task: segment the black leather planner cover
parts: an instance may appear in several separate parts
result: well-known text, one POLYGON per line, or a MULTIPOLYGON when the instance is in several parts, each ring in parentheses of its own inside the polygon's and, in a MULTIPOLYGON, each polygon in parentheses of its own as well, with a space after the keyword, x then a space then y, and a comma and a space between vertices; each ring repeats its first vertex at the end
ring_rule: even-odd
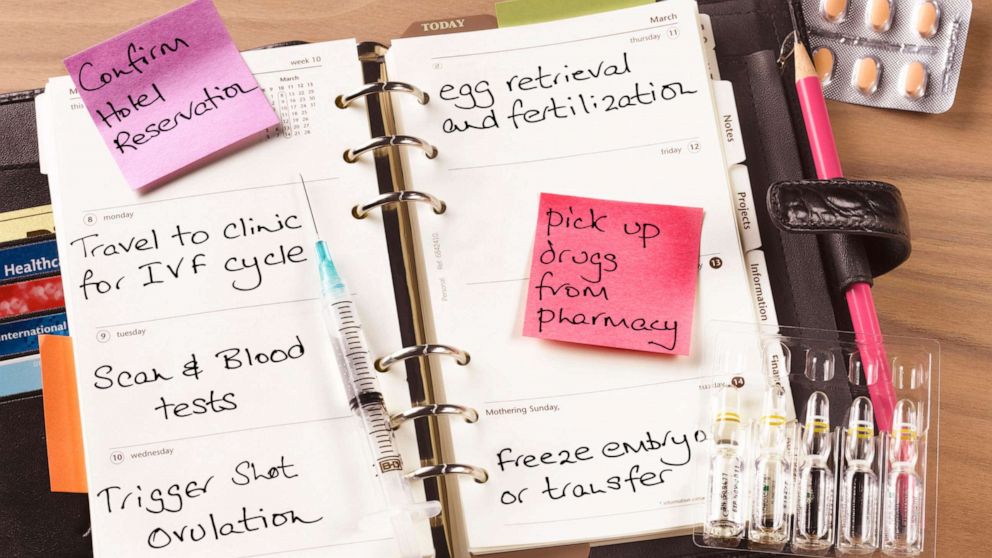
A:
POLYGON ((20 209, 49 204, 49 192, 46 178, 39 173, 34 104, 34 98, 41 90, 28 91, 11 93, 0 96, 0 212, 4 213, 20 209))
POLYGON ((50 557, 69 558, 92 556, 89 534, 89 516, 86 495, 54 493, 50 492, 46 447, 42 395, 39 391, 0 400, 0 554, 3 558, 26 557, 46 558, 50 557))

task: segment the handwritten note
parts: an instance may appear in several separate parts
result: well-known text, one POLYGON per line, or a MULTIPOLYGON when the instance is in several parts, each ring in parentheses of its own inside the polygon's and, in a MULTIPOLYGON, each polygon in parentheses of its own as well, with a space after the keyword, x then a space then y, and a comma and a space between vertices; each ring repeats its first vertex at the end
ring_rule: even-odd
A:
MULTIPOLYGON (((308 261, 301 234, 306 233, 299 215, 291 210, 283 213, 247 213, 215 224, 179 222, 144 228, 116 236, 95 231, 73 238, 68 243, 70 252, 82 262, 80 278, 73 277, 74 287, 78 289, 85 301, 96 300, 107 302, 119 293, 134 295, 133 291, 207 278, 208 282, 218 276, 228 274, 220 282, 237 292, 250 292, 262 287, 271 270, 293 267, 298 273, 298 264, 308 261), (256 250, 246 250, 245 246, 253 246, 256 250)), ((131 219, 134 213, 125 211, 120 214, 125 219, 131 219)))
POLYGON ((703 210, 695 208, 612 201, 542 193, 541 197, 530 273, 524 334, 533 337, 661 353, 685 355, 689 353, 703 210))
POLYGON ((611 494, 635 494, 640 490, 663 490, 666 482, 678 483, 687 481, 685 472, 691 467, 694 448, 697 453, 708 437, 701 428, 690 432, 645 429, 636 439, 625 440, 617 438, 564 447, 543 447, 525 450, 510 446, 503 447, 495 453, 494 460, 500 472, 517 481, 525 480, 526 487, 514 483, 500 493, 499 501, 502 506, 515 506, 526 505, 534 501, 574 503, 582 499, 601 500, 611 494), (581 478, 576 473, 590 474, 591 467, 581 467, 587 462, 603 463, 606 473, 600 478, 593 477, 581 478), (540 469, 538 476, 526 471, 540 469), (632 464, 630 457, 640 461, 632 464))
MULTIPOLYGON (((636 69, 626 50, 610 57, 602 57, 593 63, 563 64, 559 67, 536 63, 525 71, 493 80, 486 79, 444 83, 437 94, 443 107, 457 109, 441 123, 441 131, 446 134, 462 134, 502 128, 515 130, 569 120, 582 119, 592 115, 636 111, 652 105, 676 103, 684 97, 699 94, 698 88, 689 87, 677 80, 657 82, 636 80, 630 76, 636 69), (608 93, 592 93, 588 90, 574 89, 580 85, 608 84, 608 93)), ((657 40, 661 36, 655 35, 648 40, 657 40)))
POLYGON ((64 62, 78 93, 126 180, 132 188, 139 189, 162 183, 198 163, 221 154, 264 133, 265 129, 279 124, 279 120, 231 39, 211 1, 198 0, 68 58, 64 62))

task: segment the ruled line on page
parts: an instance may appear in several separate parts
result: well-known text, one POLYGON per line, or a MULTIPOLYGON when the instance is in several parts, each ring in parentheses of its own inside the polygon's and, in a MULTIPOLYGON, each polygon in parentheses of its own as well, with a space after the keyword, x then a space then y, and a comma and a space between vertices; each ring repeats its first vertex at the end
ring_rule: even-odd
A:
POLYGON ((432 60, 448 59, 501 53, 562 45, 622 35, 675 26, 679 22, 674 22, 643 28, 631 30, 564 41, 535 45, 498 50, 459 54, 433 57, 432 60))
POLYGON ((222 308, 200 312, 168 316, 115 324, 109 324, 97 326, 97 329, 109 329, 133 325, 149 323, 174 319, 191 317, 231 311, 278 305, 317 301, 318 297, 298 299, 234 307, 222 308))
MULTIPOLYGON (((300 185, 299 181, 292 182, 246 187, 214 192, 208 192, 155 200, 151 200, 129 204, 82 210, 85 213, 89 212, 92 213, 134 207, 144 205, 174 201, 185 200, 199 197, 226 194, 293 185, 300 185)), ((306 180, 310 183, 338 180, 340 177, 326 177, 328 178, 310 179, 306 180)))
POLYGON ((698 137, 693 137, 681 138, 646 144, 622 147, 603 150, 556 156, 537 159, 488 164, 483 165, 449 168, 448 171, 457 171, 496 167, 549 161, 616 152, 630 150, 640 149, 662 145, 676 143, 680 143, 700 139, 698 137))
POLYGON ((290 426, 336 421, 353 417, 355 415, 350 414, 346 415, 329 417, 304 421, 267 425, 253 427, 198 435, 193 436, 132 444, 108 448, 112 450, 119 450, 184 441, 238 433, 290 426))

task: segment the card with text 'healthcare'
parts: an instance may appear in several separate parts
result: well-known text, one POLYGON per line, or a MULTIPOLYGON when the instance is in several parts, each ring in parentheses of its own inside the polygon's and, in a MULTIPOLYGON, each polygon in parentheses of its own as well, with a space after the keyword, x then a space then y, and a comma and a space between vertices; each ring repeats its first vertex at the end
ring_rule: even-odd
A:
POLYGON ((524 335, 554 340, 678 355, 689 355, 695 297, 703 209, 697 208, 615 201, 541 193, 529 281, 524 335))
POLYGON ((232 41, 211 0, 197 0, 66 59, 64 63, 85 106, 128 184, 135 190, 159 184, 193 167, 261 136, 267 128, 278 125, 279 119, 232 41))

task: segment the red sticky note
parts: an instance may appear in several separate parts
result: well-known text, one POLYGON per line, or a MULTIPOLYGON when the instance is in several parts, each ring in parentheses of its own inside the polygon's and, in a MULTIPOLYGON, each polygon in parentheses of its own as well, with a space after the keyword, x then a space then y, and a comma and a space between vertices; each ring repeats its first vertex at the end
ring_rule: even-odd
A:
POLYGON ((524 335, 570 342, 679 355, 689 355, 695 297, 703 209, 697 208, 613 201, 543 193, 540 200, 527 299, 524 335))
POLYGON ((155 185, 263 135, 266 129, 279 123, 278 118, 232 40, 211 0, 198 0, 63 60, 86 108, 129 185, 135 189, 155 185))

